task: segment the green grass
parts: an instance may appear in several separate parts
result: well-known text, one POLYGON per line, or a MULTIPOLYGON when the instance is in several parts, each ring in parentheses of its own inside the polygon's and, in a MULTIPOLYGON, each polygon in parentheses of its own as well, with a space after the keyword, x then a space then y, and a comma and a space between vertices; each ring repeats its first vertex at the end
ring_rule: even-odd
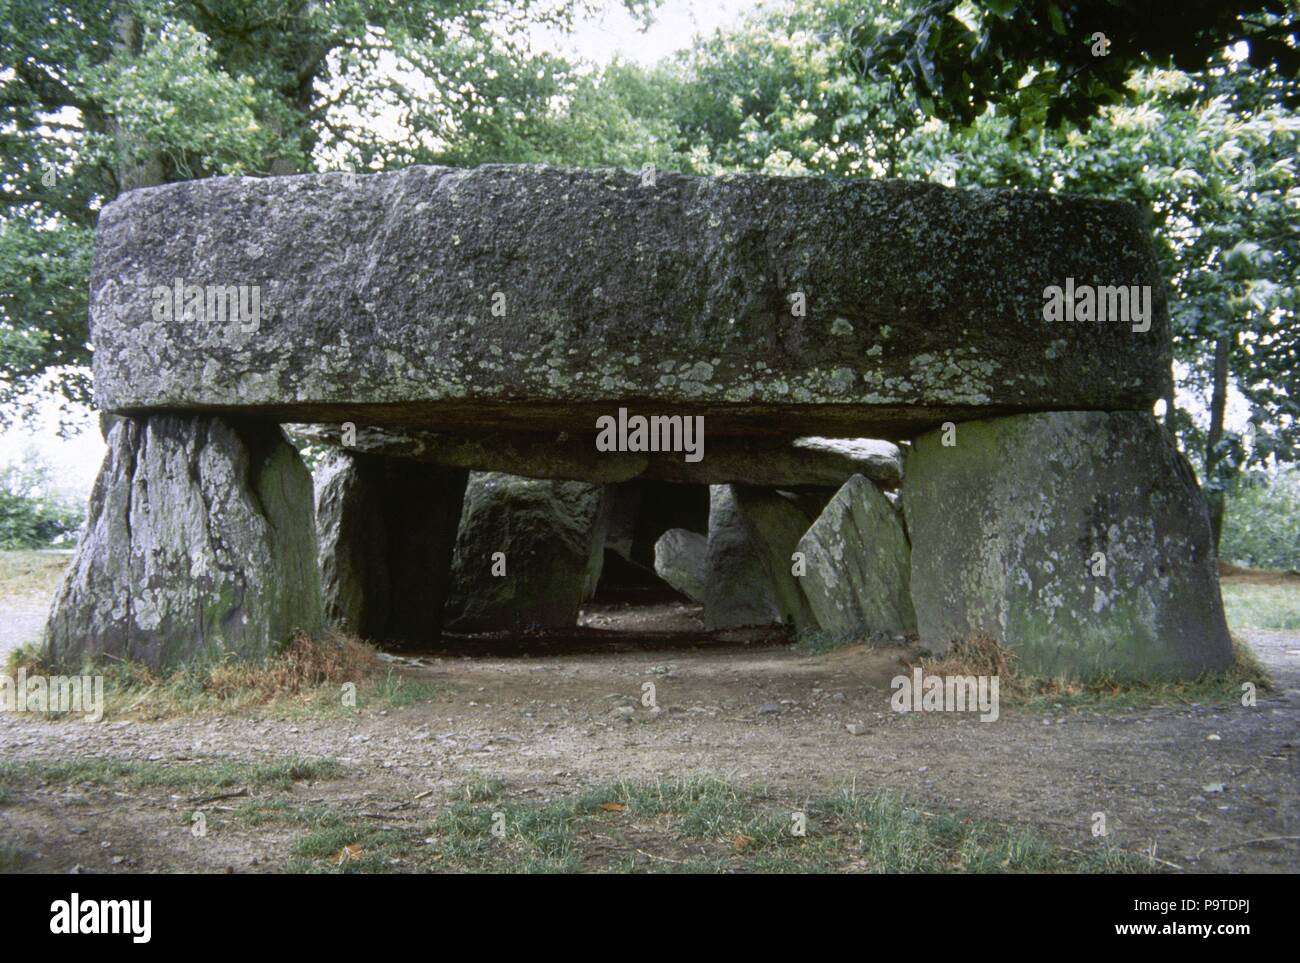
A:
MULTIPOLYGON (((451 691, 448 685, 421 680, 377 660, 372 650, 353 652, 355 663, 339 669, 333 681, 318 681, 320 675, 304 675, 286 666, 286 656, 274 657, 263 665, 232 660, 176 668, 158 673, 137 662, 101 660, 84 665, 79 672, 104 677, 103 721, 131 718, 151 721, 217 714, 324 719, 353 717, 360 711, 399 708, 435 701, 451 691), (355 705, 344 704, 342 677, 355 685, 355 705)), ((36 645, 24 645, 9 652, 7 671, 14 676, 21 665, 30 673, 55 673, 36 645)), ((42 717, 46 721, 81 718, 74 713, 49 713, 42 717)), ((304 643, 322 648, 335 644, 328 640, 304 643)))
POLYGON ((19 550, 15 551, 0 551, 0 599, 40 597, 52 597, 71 558, 68 554, 45 553, 37 551, 19 550))
POLYGON ((1228 623, 1234 630, 1247 629, 1300 632, 1300 579, 1283 579, 1273 582, 1225 579, 1222 584, 1222 593, 1228 623))
POLYGON ((1252 683, 1259 693, 1273 689, 1272 676, 1247 642, 1233 638, 1233 662, 1225 672, 1208 674, 1197 679, 1181 681, 1119 682, 1103 679, 1082 683, 1054 682, 1047 680, 1028 680, 1023 692, 1009 699, 1030 708, 1087 708, 1103 712, 1174 704, 1191 705, 1240 704, 1244 683, 1252 683))
POLYGON ((613 783, 573 797, 545 802, 511 800, 498 788, 486 799, 488 782, 477 779, 449 796, 433 820, 387 826, 332 810, 293 810, 281 805, 251 802, 230 817, 249 826, 275 822, 304 829, 292 845, 290 871, 345 873, 402 871, 531 873, 544 872, 802 873, 850 871, 880 873, 964 873, 1149 872, 1152 866, 1143 857, 1100 844, 1086 854, 1056 847, 1026 829, 1009 829, 962 816, 924 813, 889 792, 859 793, 848 787, 827 797, 790 804, 713 779, 613 783), (806 814, 806 836, 792 835, 794 809, 806 814))
POLYGON ((807 655, 821 655, 854 645, 871 645, 863 638, 862 633, 813 629, 804 629, 797 634, 797 639, 792 647, 794 651, 807 655))
POLYGON ((7 873, 16 871, 21 865, 23 861, 23 853, 8 842, 0 841, 0 873, 7 873))
POLYGON ((243 763, 223 760, 197 763, 171 763, 95 758, 63 761, 40 761, 0 762, 0 791, 12 796, 24 788, 36 784, 123 786, 134 788, 164 788, 194 792, 244 786, 284 789, 299 781, 335 779, 343 774, 345 768, 335 760, 293 758, 267 763, 243 763))

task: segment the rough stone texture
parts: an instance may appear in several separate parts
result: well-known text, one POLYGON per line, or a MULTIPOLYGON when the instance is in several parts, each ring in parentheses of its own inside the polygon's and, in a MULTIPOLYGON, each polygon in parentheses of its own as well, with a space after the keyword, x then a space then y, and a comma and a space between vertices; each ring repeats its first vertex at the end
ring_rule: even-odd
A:
POLYGON ((664 173, 648 184, 637 173, 493 165, 470 170, 418 166, 385 174, 206 179, 127 192, 103 209, 98 222, 90 305, 98 406, 119 413, 160 407, 266 413, 282 421, 340 422, 435 429, 595 432, 595 420, 628 401, 642 414, 704 414, 709 437, 743 434, 903 437, 946 421, 1041 409, 1140 410, 1160 397, 1168 379, 1170 352, 1165 296, 1145 219, 1131 205, 1021 191, 959 190, 915 182, 746 175, 704 178, 664 173), (1139 335, 1123 323, 1050 323, 1043 320, 1044 290, 1069 278, 1100 285, 1151 285, 1152 327, 1139 335), (256 285, 262 301, 258 326, 206 317, 154 319, 155 287, 256 285))
MULTIPOLYGON (((798 438, 794 440, 763 438, 706 438, 705 457, 697 463, 686 462, 680 453, 648 453, 598 452, 593 435, 511 433, 461 434, 358 426, 348 450, 415 459, 429 463, 529 477, 617 484, 635 478, 687 484, 743 483, 788 489, 812 486, 837 488, 853 474, 862 474, 883 488, 895 488, 902 480, 902 455, 894 443, 871 439, 798 438)), ((310 440, 338 446, 343 438, 340 425, 292 424, 287 429, 310 440)))
POLYGON ((87 527, 55 599, 45 636, 47 651, 61 666, 76 667, 85 656, 105 655, 161 667, 216 660, 228 655, 263 658, 298 631, 317 634, 321 627, 320 587, 317 573, 310 474, 276 425, 211 417, 154 415, 113 420, 108 435, 108 451, 90 499, 87 527))
POLYGON ((816 515, 796 499, 774 490, 737 485, 712 486, 711 490, 705 596, 705 623, 708 630, 757 625, 781 624, 801 628, 813 626, 812 612, 792 572, 792 553, 816 515))
POLYGON ((610 486, 609 496, 610 504, 607 529, 606 548, 627 560, 631 560, 636 537, 636 530, 642 502, 644 485, 640 482, 632 481, 610 486))
POLYGON ((790 442, 778 439, 717 438, 708 440, 702 461, 690 464, 677 455, 654 455, 642 477, 678 483, 709 484, 745 484, 783 489, 818 487, 837 488, 853 474, 863 474, 885 487, 898 487, 902 477, 902 457, 898 447, 891 442, 869 439, 798 438, 790 442))
POLYGON ((337 453, 318 469, 316 481, 317 530, 324 611, 327 619, 364 639, 388 642, 431 642, 441 631, 444 603, 450 584, 450 568, 468 473, 460 469, 447 469, 407 460, 352 453, 337 453))
POLYGON ((453 559, 453 592, 448 604, 447 629, 456 632, 520 631, 535 627, 574 627, 582 603, 594 593, 600 574, 609 516, 610 496, 605 486, 528 479, 496 473, 471 473, 453 559), (493 553, 505 552, 506 575, 492 576, 493 553))
POLYGON ((1205 505, 1192 471, 1151 415, 1134 413, 1064 412, 1008 417, 958 425, 955 446, 943 447, 940 430, 918 438, 908 459, 903 499, 912 546, 911 586, 921 640, 934 650, 945 651, 953 640, 986 637, 1004 643, 1019 655, 1022 669, 1036 675, 1133 679, 1188 678, 1227 666, 1231 657, 1205 505), (1106 575, 1092 574, 1096 552, 1105 554, 1106 575))
POLYGON ((708 537, 685 529, 669 529, 655 542, 655 559, 654 566, 656 574, 675 589, 695 601, 704 603, 708 564, 708 537))
MULTIPOLYGON (((649 465, 649 458, 644 454, 597 451, 593 437, 550 432, 500 432, 485 434, 432 432, 415 429, 389 429, 357 425, 354 443, 346 446, 346 450, 416 460, 430 464, 540 479, 580 481, 596 484, 614 484, 631 480, 643 474, 649 465)), ((342 426, 331 424, 290 424, 288 430, 312 441, 337 446, 342 442, 342 426)))
POLYGON ((909 590, 910 548, 899 512, 869 480, 856 475, 842 486, 798 543, 798 550, 805 554, 807 572, 798 580, 810 605, 818 628, 836 635, 866 639, 895 637, 916 631, 916 619, 909 590))

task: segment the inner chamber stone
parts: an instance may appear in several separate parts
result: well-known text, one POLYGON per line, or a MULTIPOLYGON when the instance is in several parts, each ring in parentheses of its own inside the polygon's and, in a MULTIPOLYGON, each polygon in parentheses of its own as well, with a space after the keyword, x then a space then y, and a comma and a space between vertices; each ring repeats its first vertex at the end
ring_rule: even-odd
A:
POLYGON ((427 643, 436 639, 441 631, 451 563, 468 471, 373 455, 338 452, 318 470, 316 486, 317 525, 324 608, 329 621, 369 641, 427 643))

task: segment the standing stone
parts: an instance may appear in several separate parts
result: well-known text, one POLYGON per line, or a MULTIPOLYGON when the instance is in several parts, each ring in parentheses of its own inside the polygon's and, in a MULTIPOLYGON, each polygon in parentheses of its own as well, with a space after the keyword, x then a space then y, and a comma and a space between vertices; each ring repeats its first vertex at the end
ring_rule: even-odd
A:
POLYGON ((846 638, 890 638, 916 631, 916 620, 909 589, 910 548, 899 512, 871 482, 857 474, 841 487, 800 541, 797 549, 805 555, 807 571, 799 580, 820 629, 846 638))
POLYGON ((1232 651, 1223 613, 1205 503, 1191 468, 1150 414, 1075 411, 1023 415, 958 424, 953 446, 943 446, 943 430, 919 436, 906 465, 903 499, 912 546, 911 586, 921 640, 936 652, 946 651, 953 641, 984 637, 1003 643, 1019 656, 1021 669, 1032 675, 1116 679, 1190 678, 1228 666, 1232 651))
POLYGON ((664 533, 655 544, 655 571, 658 576, 678 591, 697 602, 704 602, 708 567, 708 540, 706 536, 682 528, 673 528, 664 533))
POLYGON ((817 514, 793 497, 774 490, 735 485, 711 486, 705 602, 705 623, 708 630, 775 624, 802 627, 813 625, 812 612, 792 572, 792 555, 799 541, 817 514))
POLYGON ((320 591, 312 517, 310 475, 275 423, 206 416, 152 415, 115 419, 108 434, 108 450, 90 500, 87 527, 55 599, 44 641, 54 662, 72 668, 91 655, 137 660, 157 669, 229 656, 264 658, 296 632, 317 633, 321 627, 320 591))
POLYGON ((469 478, 453 560, 453 592, 449 603, 447 629, 458 632, 518 631, 536 627, 575 627, 582 603, 593 595, 600 576, 611 500, 605 486, 529 479, 495 473, 474 473, 469 478))
POLYGON ((373 455, 339 452, 321 467, 317 481, 317 527, 325 618, 364 639, 394 642, 430 642, 441 632, 444 603, 450 583, 450 567, 468 471, 373 455))

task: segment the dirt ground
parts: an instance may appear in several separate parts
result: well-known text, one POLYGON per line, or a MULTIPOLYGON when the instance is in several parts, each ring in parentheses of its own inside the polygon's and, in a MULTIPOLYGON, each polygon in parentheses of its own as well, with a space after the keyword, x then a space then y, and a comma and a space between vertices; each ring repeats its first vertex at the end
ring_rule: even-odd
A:
MULTIPOLYGON (((1277 684, 1255 707, 1193 705, 1121 710, 1003 707, 997 722, 982 722, 973 714, 891 712, 890 679, 900 673, 906 651, 855 647, 810 656, 770 642, 683 645, 699 613, 680 605, 658 613, 612 609, 587 613, 584 628, 565 641, 537 639, 512 658, 504 645, 461 643, 436 652, 402 654, 400 673, 439 686, 435 701, 343 718, 187 718, 156 722, 47 722, 12 713, 0 714, 0 760, 15 761, 98 757, 152 761, 280 760, 290 756, 334 758, 346 766, 344 778, 293 785, 293 803, 332 806, 378 818, 395 810, 432 816, 447 794, 476 774, 502 779, 512 797, 549 801, 613 780, 708 775, 792 803, 848 785, 896 790, 922 810, 968 814, 998 825, 1032 830, 1054 845, 1081 850, 1091 842, 1094 813, 1105 813, 1110 843, 1129 851, 1155 854, 1159 871, 1292 873, 1300 869, 1300 804, 1296 745, 1300 727, 1300 635, 1290 632, 1246 632, 1277 684), (641 704, 646 682, 654 683, 657 710, 641 704), (640 631, 612 641, 608 630, 630 627, 640 631)), ((232 826, 198 839, 188 831, 196 804, 220 811, 226 802, 146 790, 53 783, 32 786, 0 803, 0 838, 21 852, 23 871, 275 871, 287 865, 292 833, 282 827, 232 826)))

